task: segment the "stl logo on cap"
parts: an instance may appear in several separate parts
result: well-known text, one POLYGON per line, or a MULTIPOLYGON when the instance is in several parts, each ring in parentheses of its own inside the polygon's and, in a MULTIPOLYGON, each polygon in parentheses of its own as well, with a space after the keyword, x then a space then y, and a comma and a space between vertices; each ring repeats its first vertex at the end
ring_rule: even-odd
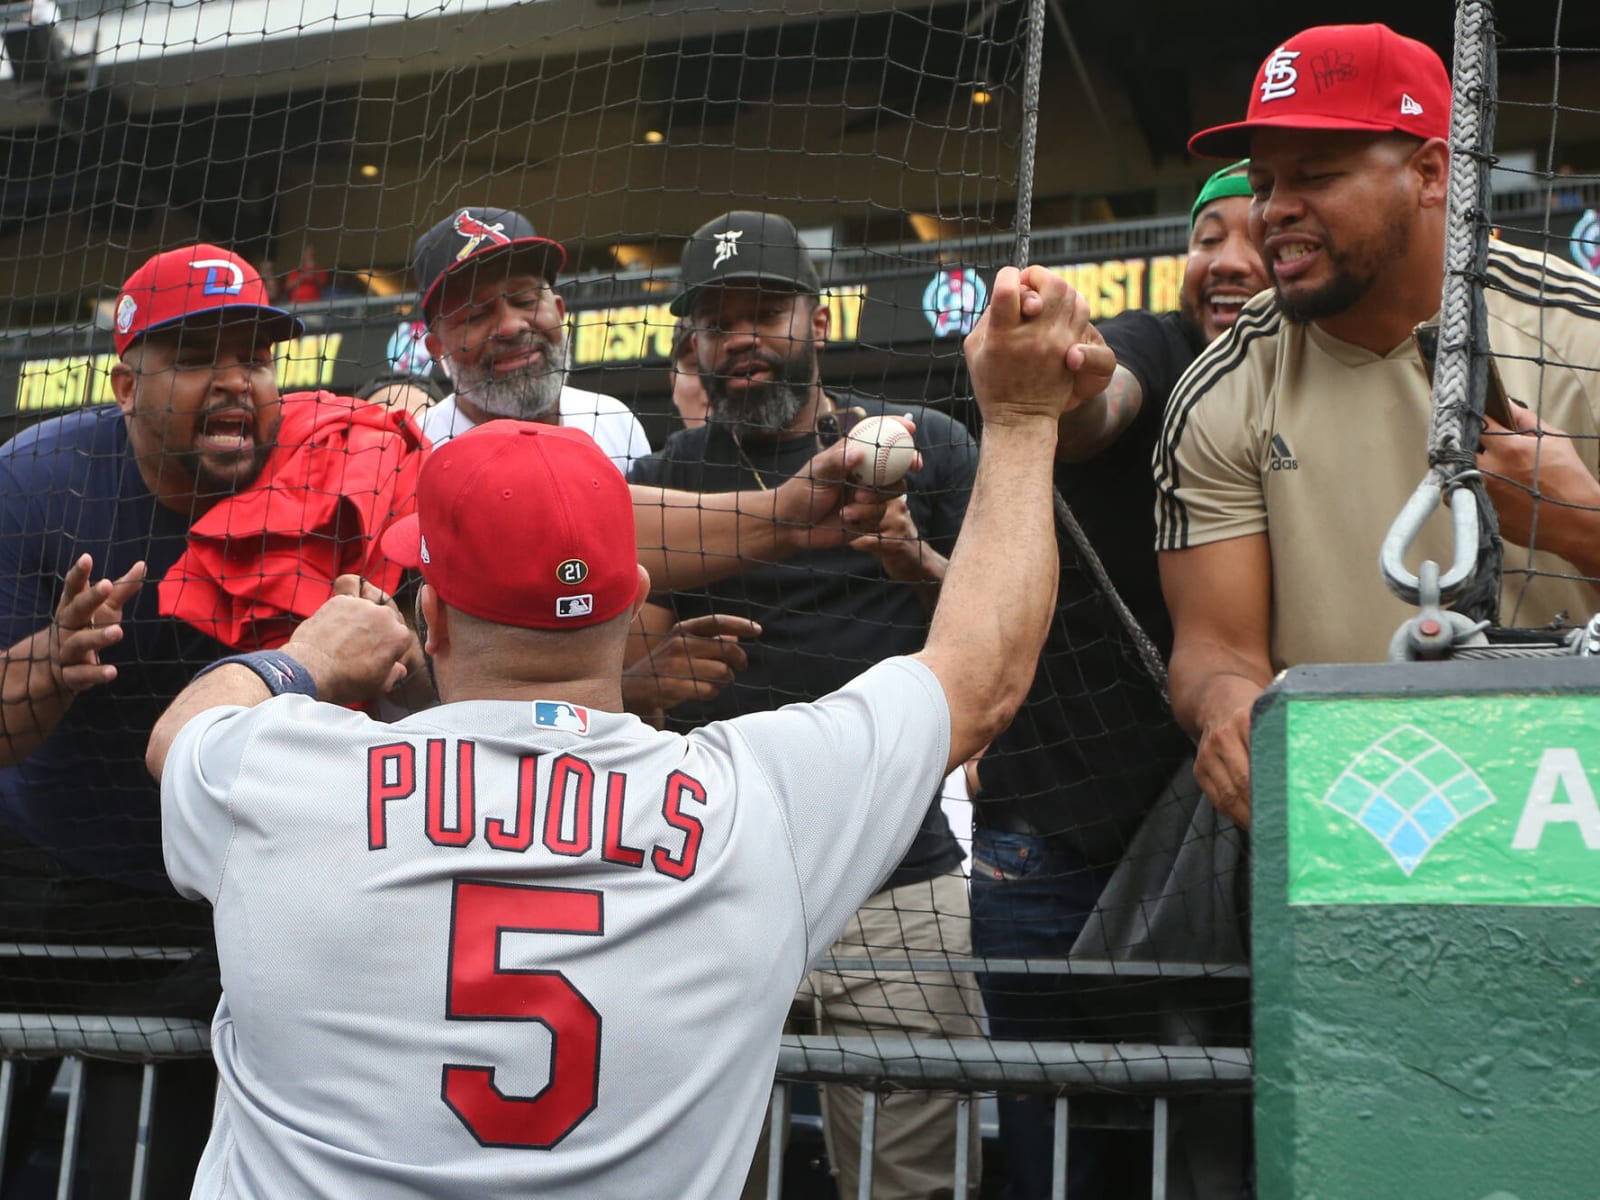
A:
POLYGON ((1297 51, 1289 51, 1281 44, 1267 60, 1263 67, 1260 99, 1263 103, 1295 96, 1299 73, 1293 63, 1301 54, 1297 51))
POLYGON ((718 267, 725 261, 738 255, 738 241, 743 235, 744 230, 728 230, 714 235, 716 244, 712 266, 713 270, 718 267))
POLYGON ((455 231, 467 240, 456 256, 457 261, 463 261, 478 250, 485 240, 497 245, 509 245, 512 239, 504 233, 504 223, 489 224, 473 216, 469 209, 463 209, 454 217, 453 226, 455 231))

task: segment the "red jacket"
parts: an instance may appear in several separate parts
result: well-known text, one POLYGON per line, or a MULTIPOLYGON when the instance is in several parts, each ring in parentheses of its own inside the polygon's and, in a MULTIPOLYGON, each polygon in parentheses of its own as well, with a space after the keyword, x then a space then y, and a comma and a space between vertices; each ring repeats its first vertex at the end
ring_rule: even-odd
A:
POLYGON ((417 475, 428 443, 409 414, 326 392, 292 394, 283 398, 277 444, 259 478, 247 489, 218 503, 190 528, 188 549, 159 583, 160 612, 183 620, 237 650, 275 648, 286 642, 296 625, 329 598, 334 578, 354 572, 389 593, 397 587, 403 570, 380 554, 377 538, 392 521, 414 511, 417 475))

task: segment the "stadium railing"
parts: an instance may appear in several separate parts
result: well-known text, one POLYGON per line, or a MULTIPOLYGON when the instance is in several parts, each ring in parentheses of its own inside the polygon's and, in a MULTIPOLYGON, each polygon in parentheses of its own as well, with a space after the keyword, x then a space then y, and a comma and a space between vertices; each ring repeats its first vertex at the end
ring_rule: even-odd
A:
MULTIPOLYGON (((1068 1127, 1081 1123, 1149 1129, 1151 1200, 1167 1200, 1171 1101, 1194 1095, 1247 1094, 1252 1086, 1252 1057, 1249 1048, 1109 1042, 1007 1042, 978 1039, 925 1039, 879 1032, 869 1037, 791 1036, 783 1038, 772 1100, 766 1200, 783 1196, 784 1147, 795 1083, 844 1083, 865 1089, 859 1172, 861 1198, 872 1196, 879 1097, 894 1092, 935 1091, 959 1095, 952 1173, 955 1200, 968 1200, 968 1140, 981 1095, 1033 1094, 1054 1097, 1053 1195, 1065 1196, 1068 1127), (1073 1101, 1093 1097, 1101 1102, 1087 1121, 1074 1114, 1073 1101)), ((32 1116, 16 1110, 17 1060, 103 1058, 144 1063, 130 1200, 147 1200, 145 1166, 155 1146, 151 1120, 160 1062, 209 1055, 209 1026, 199 1021, 159 1018, 0 1014, 0 1162, 16 1121, 32 1116)), ((83 1075, 71 1070, 61 1132, 55 1196, 71 1197, 77 1176, 83 1075)), ((1248 973, 1241 967, 1167 963, 1149 965, 1146 974, 1239 979, 1248 973)), ((948 964, 956 969, 1065 970, 1068 964, 1027 961, 974 960, 948 964)), ((1084 974, 1139 974, 1127 964, 1076 963, 1070 969, 1084 974)), ((836 967, 871 965, 839 961, 836 967)))

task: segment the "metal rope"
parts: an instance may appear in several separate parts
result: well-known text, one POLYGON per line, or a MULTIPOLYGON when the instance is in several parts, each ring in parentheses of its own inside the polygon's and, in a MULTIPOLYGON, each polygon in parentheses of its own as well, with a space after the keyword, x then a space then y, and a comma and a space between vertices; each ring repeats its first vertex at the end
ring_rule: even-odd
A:
POLYGON ((1498 622, 1502 548, 1493 506, 1477 471, 1475 455, 1481 433, 1489 367, 1487 321, 1483 290, 1489 235, 1488 205, 1497 88, 1492 5, 1486 0, 1461 0, 1456 9, 1444 282, 1428 456, 1430 474, 1447 494, 1458 486, 1471 489, 1477 500, 1479 519, 1478 559, 1472 577, 1462 588, 1451 607, 1473 619, 1498 622))
MULTIPOLYGON (((1023 123, 1020 149, 1016 217, 1016 243, 1012 262, 1019 268, 1029 265, 1034 168, 1036 159, 1037 125, 1042 55, 1047 0, 1030 0, 1027 25, 1026 61, 1022 91, 1023 123)), ((1057 523, 1070 539, 1133 642, 1141 662, 1160 693, 1164 703, 1168 702, 1166 669, 1157 647, 1118 593, 1099 556, 1059 490, 1054 489, 1054 507, 1057 523)))

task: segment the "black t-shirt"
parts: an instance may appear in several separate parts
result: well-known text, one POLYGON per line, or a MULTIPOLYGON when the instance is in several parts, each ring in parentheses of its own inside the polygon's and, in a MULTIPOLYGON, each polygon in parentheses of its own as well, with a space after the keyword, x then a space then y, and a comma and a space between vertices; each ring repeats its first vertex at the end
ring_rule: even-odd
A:
MULTIPOLYGON (((764 564, 703 589, 653 597, 673 608, 680 619, 715 612, 747 617, 762 625, 762 636, 746 646, 750 665, 712 702, 680 705, 668 715, 669 725, 679 729, 825 696, 881 660, 923 648, 930 618, 915 585, 890 581, 875 557, 843 547, 799 555, 779 563, 764 564)), ((630 481, 705 494, 776 486, 799 471, 821 448, 813 434, 744 446, 743 453, 725 426, 713 424, 674 433, 659 453, 634 462, 630 481)), ((870 415, 909 413, 917 423, 915 440, 925 466, 907 476, 907 502, 921 537, 945 556, 953 549, 976 470, 976 446, 966 428, 937 410, 836 396, 839 406, 859 405, 870 415)), ((915 841, 884 886, 895 887, 930 879, 960 864, 961 853, 935 796, 915 841)))
MULTIPOLYGON (((1115 862, 1163 785, 1192 748, 1141 662, 1131 638, 1069 538, 1059 536, 1061 567, 1057 609, 1028 699, 1012 724, 993 744, 980 765, 979 825, 997 818, 996 806, 1006 805, 1040 832, 1056 836, 1095 866, 1115 862)), ((1139 381, 1143 399, 1138 417, 1117 441, 1088 462, 1057 465, 1055 481, 1103 563, 1117 591, 1165 659, 1171 654, 1172 630, 1160 589, 1154 545, 1154 488, 1150 464, 1168 396, 1185 369, 1205 346, 1200 330, 1178 316, 1128 311, 1098 327, 1119 360, 1139 381)))

